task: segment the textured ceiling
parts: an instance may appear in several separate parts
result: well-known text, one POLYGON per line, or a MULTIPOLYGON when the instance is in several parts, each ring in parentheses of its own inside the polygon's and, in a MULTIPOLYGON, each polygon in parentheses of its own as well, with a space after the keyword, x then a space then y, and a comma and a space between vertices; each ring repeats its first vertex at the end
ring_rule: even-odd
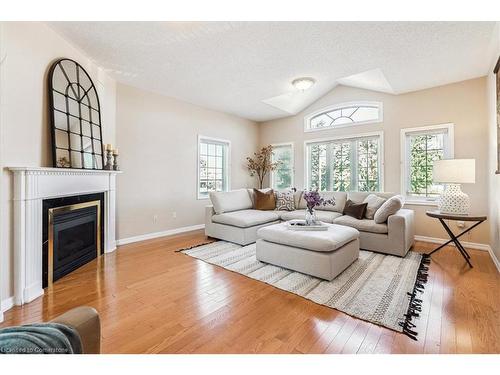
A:
POLYGON ((119 82, 170 96, 205 107, 229 113, 257 121, 263 121, 286 116, 301 110, 331 90, 339 83, 398 94, 487 75, 493 52, 491 43, 495 22, 160 22, 50 22, 49 26, 82 50, 119 82), (303 75, 316 78, 316 86, 303 93, 293 93, 292 80, 303 75))

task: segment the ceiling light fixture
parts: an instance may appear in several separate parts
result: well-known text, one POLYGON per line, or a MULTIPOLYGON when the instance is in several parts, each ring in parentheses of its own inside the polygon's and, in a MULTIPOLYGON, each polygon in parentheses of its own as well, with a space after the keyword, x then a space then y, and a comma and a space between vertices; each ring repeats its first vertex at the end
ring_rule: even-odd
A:
POLYGON ((298 90, 303 91, 307 90, 312 87, 315 83, 314 79, 310 77, 302 77, 296 79, 292 81, 292 85, 298 90))

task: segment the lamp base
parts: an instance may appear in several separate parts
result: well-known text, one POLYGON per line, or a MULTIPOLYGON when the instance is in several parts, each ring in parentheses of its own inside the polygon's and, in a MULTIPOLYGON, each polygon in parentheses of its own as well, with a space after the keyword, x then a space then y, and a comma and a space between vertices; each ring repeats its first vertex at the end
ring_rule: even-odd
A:
POLYGON ((470 201, 468 195, 462 192, 459 184, 447 184, 446 188, 443 194, 439 197, 438 202, 438 208, 441 213, 458 214, 468 214, 470 210, 470 201))

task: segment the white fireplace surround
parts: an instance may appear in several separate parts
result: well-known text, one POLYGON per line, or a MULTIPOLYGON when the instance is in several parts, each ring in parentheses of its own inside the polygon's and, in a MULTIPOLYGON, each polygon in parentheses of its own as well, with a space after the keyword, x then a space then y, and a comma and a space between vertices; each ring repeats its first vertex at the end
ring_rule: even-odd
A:
POLYGON ((95 193, 104 193, 104 252, 109 253, 116 249, 115 225, 116 177, 119 171, 73 169, 33 167, 10 167, 14 177, 14 305, 20 305, 30 302, 43 294, 42 281, 42 201, 46 199, 95 193))

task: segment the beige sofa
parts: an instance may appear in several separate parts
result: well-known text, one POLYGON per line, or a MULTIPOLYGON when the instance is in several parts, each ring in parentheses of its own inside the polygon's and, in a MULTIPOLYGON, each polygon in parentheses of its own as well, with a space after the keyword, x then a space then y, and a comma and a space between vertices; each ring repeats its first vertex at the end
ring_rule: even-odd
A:
MULTIPOLYGON (((257 230, 268 225, 295 219, 304 219, 306 204, 299 191, 295 195, 296 211, 262 211, 253 209, 253 194, 251 190, 242 189, 229 192, 211 193, 212 205, 206 207, 205 218, 205 232, 207 236, 245 245, 256 242, 257 238, 257 230)), ((358 220, 352 217, 342 214, 347 199, 361 203, 371 193, 363 192, 320 192, 326 198, 335 197, 335 205, 322 207, 316 211, 317 218, 324 222, 348 226, 357 229, 360 233, 359 240, 361 249, 368 250, 400 256, 404 256, 414 243, 414 211, 406 209, 400 209, 396 214, 389 216, 386 223, 379 224, 372 220, 366 219, 358 220)), ((387 198, 396 194, 376 192, 376 195, 387 198)))

